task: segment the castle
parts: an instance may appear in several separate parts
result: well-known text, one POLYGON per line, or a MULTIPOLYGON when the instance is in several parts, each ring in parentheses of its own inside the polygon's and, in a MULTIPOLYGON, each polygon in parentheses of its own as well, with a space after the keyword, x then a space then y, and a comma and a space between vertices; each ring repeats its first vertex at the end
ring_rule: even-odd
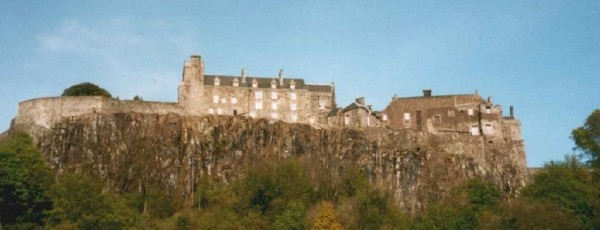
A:
POLYGON ((520 123, 515 119, 512 107, 509 116, 503 117, 501 106, 493 104, 490 97, 486 101, 478 94, 449 95, 433 96, 431 90, 424 90, 424 95, 417 97, 394 97, 388 106, 382 111, 374 111, 371 106, 366 104, 362 97, 344 107, 337 107, 335 99, 335 87, 333 83, 322 85, 308 84, 299 78, 285 78, 282 69, 277 77, 262 77, 248 76, 243 68, 239 76, 205 75, 203 62, 201 56, 193 55, 189 60, 184 62, 183 75, 178 91, 178 102, 154 102, 119 100, 102 97, 61 97, 39 98, 21 102, 17 116, 14 120, 15 124, 34 124, 41 127, 48 128, 62 119, 89 113, 103 113, 136 112, 150 114, 163 114, 174 113, 193 116, 214 115, 243 116, 253 118, 261 118, 277 121, 308 124, 316 128, 333 128, 338 127, 361 128, 386 127, 390 129, 408 129, 435 134, 454 133, 476 136, 482 135, 490 142, 497 140, 521 140, 520 123))

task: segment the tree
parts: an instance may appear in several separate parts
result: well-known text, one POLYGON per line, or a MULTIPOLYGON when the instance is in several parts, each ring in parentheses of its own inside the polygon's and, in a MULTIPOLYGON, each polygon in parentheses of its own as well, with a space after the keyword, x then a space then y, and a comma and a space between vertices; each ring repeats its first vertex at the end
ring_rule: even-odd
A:
POLYGON ((14 133, 0 144, 0 226, 20 225, 25 228, 30 228, 32 224, 34 225, 42 223, 44 210, 50 209, 52 204, 47 192, 53 181, 51 172, 49 167, 33 144, 31 137, 24 133, 14 133))
POLYGON ((60 177, 58 183, 53 186, 50 192, 54 205, 53 209, 47 212, 46 224, 50 227, 61 229, 69 228, 78 229, 120 229, 136 227, 139 219, 135 212, 120 203, 115 202, 113 198, 102 192, 102 186, 88 177, 75 174, 67 174, 60 177))
POLYGON ((81 84, 74 85, 64 90, 63 94, 60 96, 98 96, 111 97, 111 94, 106 90, 92 83, 86 82, 84 83, 79 83, 81 84))
POLYGON ((544 165, 543 170, 535 175, 533 183, 526 187, 523 192, 523 197, 526 199, 548 203, 556 206, 575 216, 587 228, 591 228, 599 223, 594 212, 595 187, 593 183, 592 173, 574 156, 570 155, 565 157, 565 161, 552 161, 544 165))
POLYGON ((305 205, 301 202, 297 200, 291 200, 287 205, 284 210, 280 215, 275 218, 275 222, 273 224, 273 229, 280 230, 278 229, 285 230, 300 230, 307 229, 306 218, 306 210, 305 205))
POLYGON ((583 152, 583 154, 590 158, 591 164, 599 168, 600 164, 599 160, 600 158, 600 109, 595 109, 587 118, 583 126, 577 128, 572 131, 571 137, 575 142, 577 149, 583 152))
POLYGON ((317 209, 317 216, 315 222, 313 226, 313 229, 318 230, 339 230, 343 229, 341 225, 337 220, 333 206, 330 202, 324 201, 319 204, 319 205, 317 209))

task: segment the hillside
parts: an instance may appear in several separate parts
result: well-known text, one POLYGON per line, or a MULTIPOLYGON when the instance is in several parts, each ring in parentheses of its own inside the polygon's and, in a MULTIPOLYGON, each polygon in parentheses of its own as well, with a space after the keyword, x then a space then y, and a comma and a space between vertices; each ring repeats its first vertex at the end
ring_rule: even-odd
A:
POLYGON ((373 185, 391 193, 397 205, 409 213, 416 213, 425 209, 427 205, 443 197, 454 187, 471 178, 478 178, 497 185, 505 196, 516 195, 525 184, 528 177, 522 141, 488 142, 483 137, 459 134, 434 135, 410 130, 396 131, 384 129, 314 129, 308 125, 271 122, 267 120, 225 116, 186 116, 175 114, 146 114, 133 113, 93 113, 65 118, 47 128, 27 123, 13 123, 11 131, 20 130, 29 133, 45 158, 56 173, 73 172, 90 175, 100 179, 107 190, 114 192, 143 192, 151 189, 164 191, 171 197, 191 206, 192 197, 202 176, 208 176, 227 184, 243 176, 246 166, 256 166, 268 161, 295 156, 313 162, 314 172, 310 177, 316 180, 324 172, 334 177, 341 177, 344 169, 358 167, 373 185))

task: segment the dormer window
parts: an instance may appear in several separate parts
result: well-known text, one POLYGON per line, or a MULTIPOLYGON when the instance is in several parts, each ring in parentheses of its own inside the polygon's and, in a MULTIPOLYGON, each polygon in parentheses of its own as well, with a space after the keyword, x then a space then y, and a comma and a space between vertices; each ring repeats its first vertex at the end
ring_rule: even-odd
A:
POLYGON ((290 89, 295 89, 295 84, 294 80, 291 80, 290 85, 290 89))
POLYGON ((220 84, 220 80, 217 76, 214 80, 214 84, 215 86, 219 86, 220 84))
POLYGON ((255 79, 253 79, 252 82, 252 86, 253 88, 257 88, 258 86, 258 81, 255 79))
POLYGON ((274 78, 271 82, 271 87, 272 89, 276 89, 277 88, 277 84, 274 78))
POLYGON ((238 78, 235 78, 233 81, 233 87, 238 87, 239 86, 239 82, 238 78))

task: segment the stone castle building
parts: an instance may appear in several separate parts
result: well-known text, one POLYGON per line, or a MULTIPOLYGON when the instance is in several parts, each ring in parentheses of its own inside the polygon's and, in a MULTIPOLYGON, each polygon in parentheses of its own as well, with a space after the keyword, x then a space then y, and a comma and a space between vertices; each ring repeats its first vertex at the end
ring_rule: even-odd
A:
POLYGON ((423 96, 415 97, 394 97, 388 106, 382 111, 376 111, 361 97, 344 107, 337 107, 335 97, 335 88, 333 83, 322 85, 308 84, 299 78, 286 78, 281 70, 278 77, 264 77, 248 76, 243 68, 239 76, 205 75, 203 62, 200 56, 194 55, 184 63, 183 74, 178 91, 178 102, 154 102, 121 100, 99 97, 60 97, 40 98, 21 102, 15 122, 34 124, 48 128, 54 123, 62 119, 89 113, 102 113, 133 112, 159 114, 174 113, 195 116, 214 115, 241 116, 287 122, 308 124, 317 128, 333 128, 337 127, 407 129, 435 134, 455 133, 476 136, 483 136, 487 141, 503 140, 521 140, 520 123, 515 119, 511 108, 510 116, 503 117, 501 106, 492 104, 491 99, 485 100, 478 94, 447 95, 433 96, 430 90, 424 90, 423 96))
POLYGON ((335 91, 333 83, 325 85, 306 84, 303 79, 293 78, 285 78, 281 69, 277 78, 260 77, 248 76, 243 68, 240 76, 204 75, 204 64, 200 56, 192 56, 184 65, 183 78, 179 87, 179 103, 189 114, 198 115, 207 115, 211 114, 237 116, 241 115, 253 118, 264 118, 293 123, 304 123, 320 127, 327 123, 326 119, 329 112, 336 107, 335 98, 335 91))

